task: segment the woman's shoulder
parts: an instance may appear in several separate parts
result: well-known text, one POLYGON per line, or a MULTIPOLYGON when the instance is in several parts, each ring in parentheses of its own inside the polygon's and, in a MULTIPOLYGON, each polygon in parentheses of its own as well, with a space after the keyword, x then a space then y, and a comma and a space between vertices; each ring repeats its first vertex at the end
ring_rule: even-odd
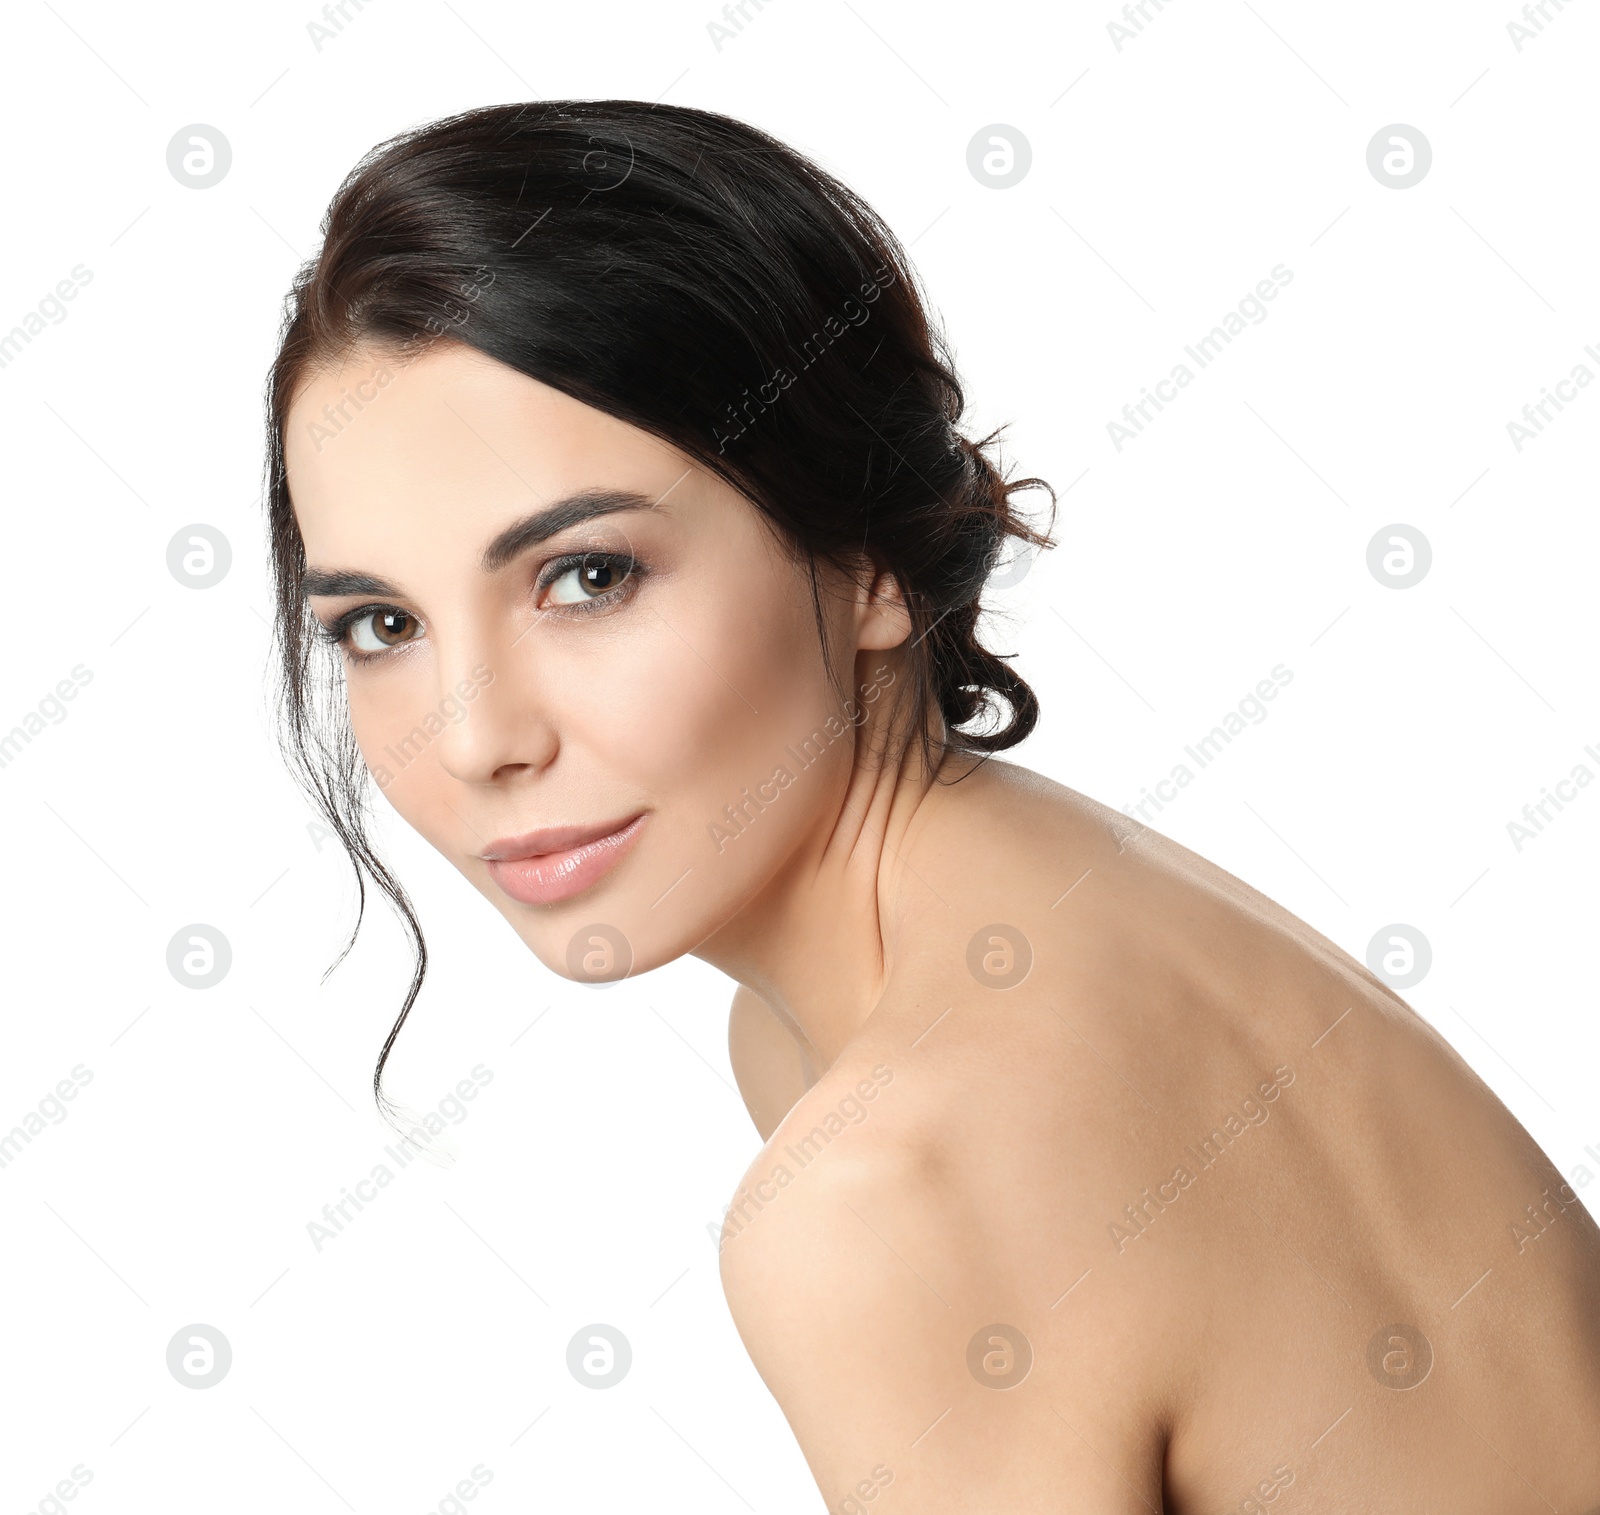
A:
POLYGON ((972 774, 969 794, 940 806, 901 873, 891 952, 893 969, 884 1002, 927 1003, 940 998, 969 1005, 1075 1007, 1092 1018, 1104 1012, 1114 1023, 1148 1025, 1148 1016, 1167 1005, 1187 1021, 1238 1014, 1253 1025, 1282 1014, 1312 1023, 1329 1001, 1353 994, 1393 998, 1366 968, 1314 927, 1227 870, 1137 819, 1022 766, 990 759, 972 774))
MULTIPOLYGON (((859 1039, 788 1111, 745 1176, 724 1223, 720 1262, 727 1304, 752 1360, 789 1420, 825 1495, 841 1498, 865 1477, 897 1489, 886 1507, 938 1514, 976 1506, 1137 1512, 1123 1478, 1131 1475, 1156 1497, 1164 1446, 1158 1378, 1135 1363, 1143 1348, 1128 1331, 1140 1290, 1131 1271, 1118 1284, 1053 1312, 1085 1267, 1055 1222, 1061 1214, 1093 1205, 1091 1177, 1102 1165, 1071 1146, 1041 1162, 1054 1140, 1032 1121, 1036 1100, 1007 1085, 1020 1068, 1013 1051, 991 1046, 987 1055, 962 1036, 936 1052, 930 1039, 953 1029, 948 1014, 922 1039, 882 1029, 859 1039), (1095 1456, 1067 1430, 1061 1416, 1097 1427, 1095 1456), (995 1394, 1032 1377, 1028 1395, 995 1394)), ((1146 1343, 1162 1335, 1154 1316, 1146 1343)))
MULTIPOLYGON (((1254 1475, 1244 1425, 1276 1447, 1305 1431, 1305 1401, 1289 1384, 1354 1395, 1372 1386, 1371 1347, 1387 1321, 1408 1321, 1469 1370, 1452 1389, 1468 1422, 1488 1416, 1531 1445, 1562 1399, 1548 1384, 1526 1415, 1493 1369, 1531 1329, 1568 1347, 1559 1378, 1586 1408, 1596 1393, 1592 1300, 1600 1237, 1526 1133, 1419 1015, 1338 946, 1230 874, 1154 832, 1122 828, 1105 808, 1042 787, 1032 812, 1008 789, 974 792, 971 825, 948 808, 908 859, 920 892, 902 918, 884 996, 841 1057, 788 1112, 750 1173, 723 1257, 724 1289, 745 1342, 830 1495, 885 1461, 902 1493, 881 1507, 935 1512, 977 1506, 1133 1511, 1159 1502, 1164 1465, 1221 1502, 1254 1475), (1513 1247, 1505 1224, 1543 1184, 1547 1208, 1513 1247), (1260 1375, 1262 1341, 1273 1342, 1274 1371, 1260 1375)), ((1365 1475, 1372 1486, 1418 1475, 1399 1454, 1365 1475)))

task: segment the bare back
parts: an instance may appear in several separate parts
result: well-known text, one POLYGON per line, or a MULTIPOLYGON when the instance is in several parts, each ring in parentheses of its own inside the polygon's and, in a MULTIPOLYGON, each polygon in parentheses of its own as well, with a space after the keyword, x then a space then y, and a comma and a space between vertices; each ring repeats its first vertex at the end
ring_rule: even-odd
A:
POLYGON ((1456 1515, 1600 1509, 1600 1229, 1524 1129, 1448 1044, 1369 971, 1280 907, 1180 846, 1022 768, 990 763, 973 795, 921 844, 886 995, 841 1059, 801 1094, 791 1045, 754 1031, 748 1003, 735 1021, 735 1070, 770 1109, 798 1094, 748 1175, 724 1235, 723 1274, 737 1323, 828 1496, 844 1498, 865 1463, 894 1475, 871 1484, 874 1511, 943 1510, 941 1490, 972 1488, 997 1508, 1187 1512, 1451 1509, 1456 1515), (749 1202, 777 1166, 792 1170, 781 1202, 749 1202))

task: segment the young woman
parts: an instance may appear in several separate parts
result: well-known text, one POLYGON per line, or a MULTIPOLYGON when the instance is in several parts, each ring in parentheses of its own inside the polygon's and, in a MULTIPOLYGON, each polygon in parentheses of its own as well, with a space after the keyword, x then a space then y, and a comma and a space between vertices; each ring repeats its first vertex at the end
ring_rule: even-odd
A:
POLYGON ((833 1508, 916 1515, 1449 1509, 1459 1515, 1592 1510, 1600 1499, 1600 1232, 1548 1159, 1463 1060, 1388 987, 1311 928, 1216 866, 1085 796, 994 756, 1029 734, 1038 710, 1027 683, 976 639, 981 594, 1005 552, 1050 542, 1012 507, 1013 483, 959 430, 963 393, 900 245, 867 205, 814 164, 752 127, 703 111, 610 100, 481 109, 411 132, 368 155, 336 194, 320 253, 295 284, 271 381, 269 489, 289 755, 356 861, 417 925, 361 828, 368 781, 491 902, 544 965, 572 979, 620 979, 692 952, 732 977, 731 1061, 764 1145, 727 1212, 720 1266, 735 1322, 833 1508))

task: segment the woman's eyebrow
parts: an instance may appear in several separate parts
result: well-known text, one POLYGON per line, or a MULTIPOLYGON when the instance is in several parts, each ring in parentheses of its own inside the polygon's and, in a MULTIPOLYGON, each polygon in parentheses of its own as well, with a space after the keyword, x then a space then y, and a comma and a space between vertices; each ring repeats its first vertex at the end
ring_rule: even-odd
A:
POLYGON ((493 573, 526 549, 582 521, 612 513, 653 509, 658 501, 635 491, 595 488, 570 495, 525 517, 502 530, 483 551, 479 563, 485 573, 493 573))
MULTIPOLYGON (((572 526, 596 517, 619 512, 653 509, 658 501, 635 491, 595 488, 569 495, 522 518, 499 532, 480 555, 480 565, 485 573, 496 572, 528 548, 572 526)), ((325 569, 308 566, 303 573, 302 592, 309 596, 331 596, 356 594, 401 595, 399 588, 381 577, 347 570, 325 569)))
POLYGON ((401 591, 388 581, 377 576, 345 570, 331 570, 308 567, 302 576, 302 593, 308 596, 331 596, 365 594, 399 596, 401 591))

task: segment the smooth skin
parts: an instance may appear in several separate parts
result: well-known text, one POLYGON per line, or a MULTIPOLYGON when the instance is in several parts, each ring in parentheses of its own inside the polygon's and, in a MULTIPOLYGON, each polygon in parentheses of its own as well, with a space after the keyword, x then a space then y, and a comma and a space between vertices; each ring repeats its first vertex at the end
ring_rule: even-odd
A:
POLYGON ((787 1416, 830 1509, 887 1515, 1449 1511, 1454 1515, 1588 1515, 1600 1508, 1600 1229, 1524 1129, 1446 1042, 1363 966, 1279 906, 1165 837, 1014 763, 948 759, 939 782, 890 737, 908 685, 909 620, 894 578, 871 564, 823 575, 828 646, 851 707, 830 686, 805 575, 747 499, 673 447, 452 341, 410 359, 370 346, 301 387, 285 432, 290 488, 311 568, 381 577, 390 590, 313 595, 319 620, 377 606, 349 635, 376 656, 347 666, 351 726, 394 808, 477 887, 546 966, 570 978, 597 920, 619 934, 633 974, 691 952, 735 979, 729 1053, 763 1146, 728 1210, 720 1256, 726 1297, 752 1359, 787 1416), (480 855, 492 838, 649 812, 640 842, 615 870, 574 900, 529 907, 501 892, 480 855), (484 550, 533 511, 597 488, 636 493, 647 507, 595 517, 487 564, 484 550), (572 551, 635 555, 640 572, 548 575, 572 551), (385 755, 419 729, 403 766, 385 755))

